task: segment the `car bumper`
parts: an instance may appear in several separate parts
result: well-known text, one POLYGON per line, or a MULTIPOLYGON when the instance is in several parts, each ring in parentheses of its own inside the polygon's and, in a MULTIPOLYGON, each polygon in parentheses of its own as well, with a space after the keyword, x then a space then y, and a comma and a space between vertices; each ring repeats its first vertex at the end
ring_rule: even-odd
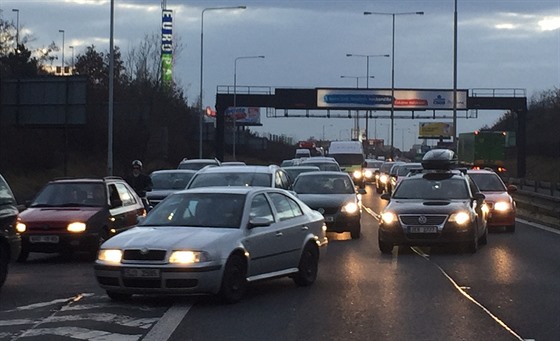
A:
POLYGON ((26 235, 22 236, 22 248, 27 251, 31 252, 54 253, 64 251, 87 251, 98 246, 99 240, 99 234, 34 234, 32 235, 26 235), (34 242, 32 241, 36 236, 47 237, 53 237, 50 242, 34 242))
POLYGON ((465 243, 473 240, 473 228, 471 227, 458 228, 452 225, 446 225, 443 229, 439 230, 435 233, 409 233, 405 231, 401 225, 384 226, 382 223, 379 228, 379 238, 381 241, 395 245, 421 246, 434 245, 442 245, 458 243, 465 243))
POLYGON ((96 264, 94 267, 95 276, 100 286, 106 290, 120 293, 137 294, 215 294, 219 292, 221 285, 222 271, 223 267, 219 265, 214 265, 197 268, 188 268, 152 266, 115 266, 96 264), (125 269, 148 269, 157 271, 158 275, 154 277, 125 277, 125 269))
POLYGON ((515 225, 515 221, 516 213, 513 211, 502 212, 496 211, 491 211, 489 215, 487 224, 490 227, 508 226, 515 225))
POLYGON ((346 232, 354 230, 360 226, 361 215, 346 215, 338 214, 336 215, 325 215, 325 223, 327 227, 327 232, 335 232, 339 233, 346 232))

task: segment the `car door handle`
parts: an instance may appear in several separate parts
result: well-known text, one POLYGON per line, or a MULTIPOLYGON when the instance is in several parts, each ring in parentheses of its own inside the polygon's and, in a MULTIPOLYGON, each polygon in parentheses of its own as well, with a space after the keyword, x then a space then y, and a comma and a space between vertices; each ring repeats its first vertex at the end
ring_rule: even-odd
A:
POLYGON ((301 230, 305 231, 310 229, 309 228, 308 226, 307 226, 301 226, 301 230))
POLYGON ((283 233, 282 232, 278 232, 274 235, 277 237, 279 237, 283 236, 283 233))

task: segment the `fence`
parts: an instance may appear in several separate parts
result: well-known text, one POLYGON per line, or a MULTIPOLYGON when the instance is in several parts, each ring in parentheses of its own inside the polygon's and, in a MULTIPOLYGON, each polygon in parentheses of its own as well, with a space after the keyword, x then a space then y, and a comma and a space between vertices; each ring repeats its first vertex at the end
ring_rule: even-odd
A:
POLYGON ((505 180, 510 184, 516 185, 518 189, 513 195, 517 205, 518 211, 518 216, 539 222, 560 229, 560 183, 549 182, 525 179, 521 178, 510 178, 505 180))

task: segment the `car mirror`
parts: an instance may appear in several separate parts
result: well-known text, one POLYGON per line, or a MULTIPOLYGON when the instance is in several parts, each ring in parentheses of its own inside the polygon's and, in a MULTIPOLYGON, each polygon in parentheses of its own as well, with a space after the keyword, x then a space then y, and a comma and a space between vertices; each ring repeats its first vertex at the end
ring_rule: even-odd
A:
POLYGON ((507 188, 507 192, 509 193, 513 193, 517 191, 517 186, 513 185, 508 185, 507 188))
POLYGON ((146 216, 137 216, 137 224, 140 224, 144 222, 146 218, 146 216))
POLYGON ((364 195, 368 193, 366 191, 365 188, 359 188, 357 192, 359 194, 364 195))
POLYGON ((385 200, 390 201, 391 197, 392 196, 388 193, 384 193, 381 195, 381 199, 385 200))
POLYGON ((257 227, 268 226, 272 224, 273 220, 269 218, 263 217, 253 217, 255 218, 251 218, 249 222, 249 228, 253 228, 257 227))

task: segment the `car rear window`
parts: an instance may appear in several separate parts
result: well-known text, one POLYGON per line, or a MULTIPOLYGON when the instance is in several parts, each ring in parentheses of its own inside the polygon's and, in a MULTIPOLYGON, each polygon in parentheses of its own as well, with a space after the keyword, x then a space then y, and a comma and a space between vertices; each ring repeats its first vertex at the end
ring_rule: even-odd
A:
POLYGON ((505 186, 497 174, 472 173, 468 173, 471 178, 479 188, 480 191, 494 191, 501 192, 506 191, 505 186))

